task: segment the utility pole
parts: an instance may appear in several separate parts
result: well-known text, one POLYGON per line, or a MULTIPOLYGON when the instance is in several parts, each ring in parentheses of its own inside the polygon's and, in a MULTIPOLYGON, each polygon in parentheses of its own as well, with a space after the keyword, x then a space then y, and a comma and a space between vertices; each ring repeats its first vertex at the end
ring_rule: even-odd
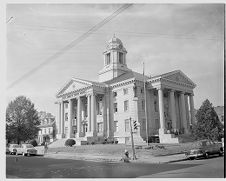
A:
POLYGON ((134 145, 133 134, 132 128, 131 117, 130 117, 129 121, 130 119, 130 126, 131 138, 132 148, 133 156, 133 160, 134 160, 138 159, 136 158, 134 145))

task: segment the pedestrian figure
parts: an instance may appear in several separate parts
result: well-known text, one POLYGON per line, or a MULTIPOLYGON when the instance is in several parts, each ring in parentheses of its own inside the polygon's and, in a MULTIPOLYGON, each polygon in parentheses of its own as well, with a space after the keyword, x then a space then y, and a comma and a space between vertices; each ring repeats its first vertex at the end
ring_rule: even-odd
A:
POLYGON ((46 154, 48 149, 48 145, 47 142, 45 142, 44 147, 44 154, 46 154))
POLYGON ((123 158, 121 160, 127 163, 131 162, 128 160, 130 159, 129 156, 129 152, 126 150, 125 150, 123 158))

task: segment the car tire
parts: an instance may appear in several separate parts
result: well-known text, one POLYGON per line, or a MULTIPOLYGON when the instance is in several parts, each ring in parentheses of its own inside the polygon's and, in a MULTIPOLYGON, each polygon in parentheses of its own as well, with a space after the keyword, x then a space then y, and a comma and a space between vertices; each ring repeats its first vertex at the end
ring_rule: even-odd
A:
POLYGON ((30 155, 30 153, 27 153, 28 158, 30 155))
POLYGON ((219 153, 219 156, 222 156, 223 154, 223 152, 221 150, 219 153))
POLYGON ((204 156, 207 160, 209 157, 209 153, 206 152, 204 155, 204 156))

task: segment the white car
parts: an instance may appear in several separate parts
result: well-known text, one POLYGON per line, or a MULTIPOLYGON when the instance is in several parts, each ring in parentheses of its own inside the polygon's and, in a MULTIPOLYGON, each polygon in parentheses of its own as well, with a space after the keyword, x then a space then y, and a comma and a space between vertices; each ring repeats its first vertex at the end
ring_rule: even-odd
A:
POLYGON ((9 148, 9 154, 16 154, 17 153, 17 149, 20 148, 20 145, 16 144, 10 144, 8 150, 9 148))
POLYGON ((37 150, 35 149, 33 145, 29 144, 22 144, 18 149, 17 147, 17 151, 16 154, 19 155, 17 154, 22 154, 24 156, 36 155, 37 154, 37 150))

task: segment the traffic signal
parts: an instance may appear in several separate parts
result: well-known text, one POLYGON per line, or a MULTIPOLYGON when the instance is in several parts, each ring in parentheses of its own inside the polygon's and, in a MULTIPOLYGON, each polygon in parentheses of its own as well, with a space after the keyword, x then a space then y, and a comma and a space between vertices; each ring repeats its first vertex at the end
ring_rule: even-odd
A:
POLYGON ((135 119, 133 122, 134 130, 137 130, 138 129, 137 125, 137 121, 135 119))

